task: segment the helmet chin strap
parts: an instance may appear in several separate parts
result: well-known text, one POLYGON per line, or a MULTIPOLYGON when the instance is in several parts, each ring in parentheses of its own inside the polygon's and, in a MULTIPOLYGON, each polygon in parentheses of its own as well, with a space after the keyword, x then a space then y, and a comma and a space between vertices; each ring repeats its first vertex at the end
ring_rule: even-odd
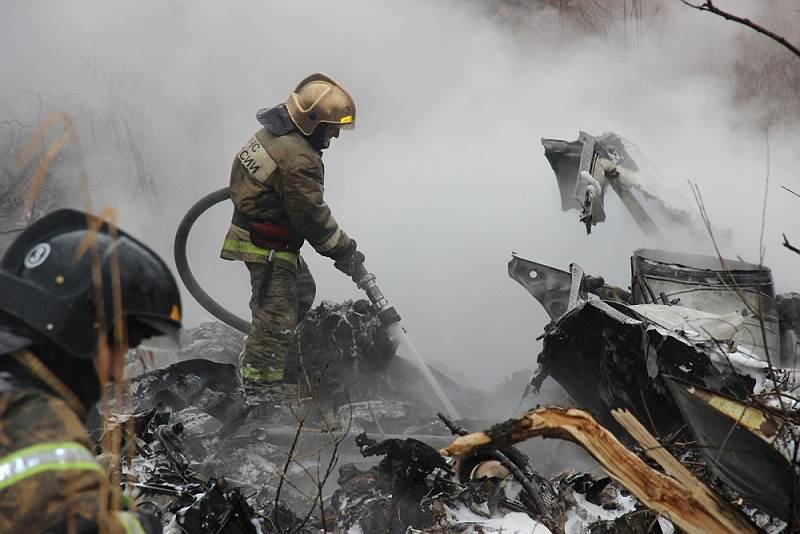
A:
POLYGON ((309 142, 316 151, 320 152, 325 149, 329 147, 330 140, 326 141, 324 136, 327 125, 326 123, 319 123, 315 129, 310 135, 306 137, 309 142))

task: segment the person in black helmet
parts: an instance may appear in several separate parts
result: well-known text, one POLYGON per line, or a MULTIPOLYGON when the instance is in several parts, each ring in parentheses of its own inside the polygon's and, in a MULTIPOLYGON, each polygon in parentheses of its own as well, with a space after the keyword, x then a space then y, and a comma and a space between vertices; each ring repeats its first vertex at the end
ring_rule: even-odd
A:
POLYGON ((83 425, 89 407, 98 400, 104 383, 121 378, 125 352, 147 338, 164 337, 176 343, 181 323, 181 307, 178 287, 166 264, 149 248, 124 232, 86 214, 72 210, 57 210, 26 228, 11 245, 0 262, 0 532, 68 532, 78 534, 101 532, 162 532, 158 518, 124 511, 109 501, 110 490, 105 472, 95 460, 92 443, 83 425))

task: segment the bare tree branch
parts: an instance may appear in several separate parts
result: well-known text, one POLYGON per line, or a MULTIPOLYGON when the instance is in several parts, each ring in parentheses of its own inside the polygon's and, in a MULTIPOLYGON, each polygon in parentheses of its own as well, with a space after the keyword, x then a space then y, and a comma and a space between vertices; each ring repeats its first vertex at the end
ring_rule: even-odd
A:
POLYGON ((794 191, 790 189, 785 186, 781 185, 781 188, 798 197, 800 197, 800 194, 799 194, 794 191))
POLYGON ((790 244, 785 234, 782 234, 784 240, 783 245, 786 248, 798 254, 800 254, 800 249, 790 244))
POLYGON ((762 34, 770 38, 789 50, 795 55, 800 57, 800 50, 781 36, 757 24, 746 18, 740 17, 722 10, 715 6, 712 0, 707 0, 700 4, 695 4, 686 0, 678 0, 682 3, 690 7, 701 11, 705 11, 719 16, 727 20, 732 21, 750 28, 757 32, 762 34))
MULTIPOLYGON (((719 276, 721 282, 731 288, 736 293, 740 300, 753 315, 758 318, 764 348, 764 352, 770 373, 775 369, 769 349, 766 334, 766 327, 763 315, 763 305, 761 293, 757 291, 757 307, 754 307, 746 297, 743 291, 731 277, 731 269, 729 269, 726 261, 721 252, 716 240, 711 222, 698 186, 689 180, 689 182, 703 222, 709 234, 711 241, 724 273, 725 277, 719 276)), ((779 391, 777 382, 775 381, 772 393, 775 394, 781 407, 781 411, 785 414, 787 413, 787 408, 779 391)), ((763 263, 763 255, 759 267, 761 270, 763 263)))
MULTIPOLYGON (((523 499, 524 503, 535 512, 533 518, 543 520, 552 529, 558 530, 558 526, 554 520, 549 515, 548 510, 539 492, 533 485, 531 481, 524 473, 521 467, 517 465, 505 454, 498 449, 487 454, 502 464, 520 484, 528 495, 529 499, 523 499)), ((458 426, 440 411, 437 416, 448 428, 455 435, 464 436, 470 433, 467 429, 458 426)))

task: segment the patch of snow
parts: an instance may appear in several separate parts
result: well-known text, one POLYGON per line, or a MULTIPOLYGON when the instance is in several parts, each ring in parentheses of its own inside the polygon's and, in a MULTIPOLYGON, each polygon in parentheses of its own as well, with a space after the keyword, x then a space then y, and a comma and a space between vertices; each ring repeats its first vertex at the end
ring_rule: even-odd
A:
POLYGON ((573 491, 573 496, 577 505, 584 511, 589 519, 589 523, 599 520, 613 520, 635 509, 637 501, 632 495, 623 495, 615 487, 616 495, 616 508, 609 510, 588 501, 584 495, 573 491))
POLYGON ((570 509, 567 512, 567 519, 564 525, 565 534, 584 534, 587 530, 588 525, 578 515, 574 510, 570 509))
POLYGON ((462 534, 476 534, 480 533, 491 534, 553 534, 547 527, 531 518, 526 513, 516 512, 511 512, 499 518, 486 519, 474 513, 466 507, 461 506, 450 510, 454 524, 469 527, 462 534))
POLYGON ((589 526, 596 521, 609 521, 614 520, 634 510, 638 502, 632 495, 624 495, 615 487, 616 495, 615 500, 616 508, 609 510, 587 501, 585 496, 577 492, 573 491, 574 507, 568 510, 565 525, 565 530, 566 534, 583 534, 589 531, 589 526))
POLYGON ((675 534, 675 528, 673 524, 667 519, 663 517, 659 516, 657 519, 660 528, 663 534, 675 534))
POLYGON ((509 501, 513 501, 518 500, 519 495, 522 490, 522 485, 512 478, 507 478, 505 482, 504 488, 504 495, 509 501))

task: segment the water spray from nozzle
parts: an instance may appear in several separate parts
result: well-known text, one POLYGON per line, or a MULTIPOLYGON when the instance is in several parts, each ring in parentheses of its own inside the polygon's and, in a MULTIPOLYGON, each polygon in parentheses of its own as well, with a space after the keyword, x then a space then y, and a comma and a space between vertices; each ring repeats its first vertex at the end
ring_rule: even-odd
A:
POLYGON ((397 346, 405 355, 409 359, 417 364, 437 397, 451 419, 460 419, 459 415, 430 369, 411 341, 405 329, 401 324, 401 317, 394 307, 390 305, 388 301, 377 286, 375 275, 369 273, 362 263, 352 277, 356 285, 366 293, 373 306, 378 310, 377 315, 379 319, 387 328, 390 336, 397 346))

